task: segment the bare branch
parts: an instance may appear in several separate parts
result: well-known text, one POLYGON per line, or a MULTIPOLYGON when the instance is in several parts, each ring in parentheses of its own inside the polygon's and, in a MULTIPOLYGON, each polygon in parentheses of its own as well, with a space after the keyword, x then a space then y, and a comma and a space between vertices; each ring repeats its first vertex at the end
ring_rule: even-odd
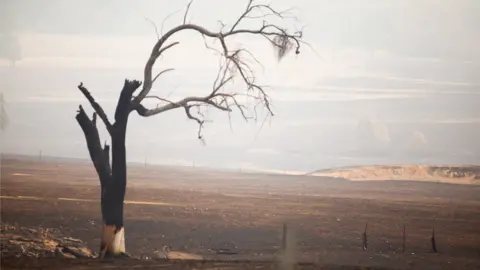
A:
POLYGON ((211 50, 215 52, 220 55, 222 55, 222 52, 214 48, 209 46, 207 43, 207 41, 205 35, 202 35, 203 41, 204 39, 204 44, 206 48, 211 50))
POLYGON ((109 134, 112 134, 112 125, 108 119, 108 118, 102 107, 98 104, 88 90, 84 87, 82 82, 78 85, 78 89, 82 92, 89 102, 93 108, 94 110, 102 120, 104 123, 109 134))
POLYGON ((241 49, 237 51, 240 52, 238 53, 244 52, 250 56, 254 61, 257 64, 262 68, 262 71, 266 70, 265 69, 263 65, 254 55, 254 54, 249 51, 250 50, 245 49, 241 49))
POLYGON ((199 125, 199 139, 201 135, 201 131, 205 120, 200 108, 213 107, 229 113, 236 108, 245 120, 257 119, 257 107, 267 108, 268 115, 273 116, 269 97, 265 91, 263 86, 258 83, 252 64, 257 64, 263 68, 261 64, 251 52, 244 48, 229 48, 228 37, 238 36, 243 34, 260 36, 270 43, 275 51, 279 60, 286 56, 291 50, 295 49, 295 53, 299 54, 301 45, 306 43, 302 40, 302 31, 290 31, 277 25, 264 21, 259 28, 240 28, 241 22, 246 19, 264 18, 270 16, 282 19, 288 18, 290 10, 278 11, 266 4, 256 4, 254 0, 249 0, 244 11, 229 30, 225 31, 225 25, 220 22, 222 26, 220 31, 213 32, 199 25, 187 23, 188 14, 193 0, 190 0, 185 11, 182 24, 171 29, 161 36, 154 46, 144 69, 144 80, 142 90, 132 101, 132 109, 136 110, 139 115, 146 117, 162 113, 177 108, 183 107, 188 118, 196 121, 199 125), (191 30, 200 34, 204 40, 205 47, 218 53, 221 58, 218 73, 213 83, 212 91, 207 96, 191 96, 175 101, 171 101, 162 97, 149 95, 153 84, 158 77, 171 69, 163 70, 152 79, 152 70, 158 58, 168 49, 178 44, 179 42, 167 43, 172 36, 185 30, 191 30), (224 93, 225 86, 236 78, 240 77, 241 81, 246 87, 246 93, 235 92, 224 93), (162 102, 156 108, 148 109, 140 103, 146 98, 154 98, 162 102), (207 37, 220 43, 221 50, 217 50, 207 44, 207 37), (191 114, 192 107, 197 108, 198 117, 191 114), (238 97, 245 97, 247 101, 252 100, 253 102, 242 103, 238 97), (253 114, 249 114, 249 109, 253 110, 253 114), (252 59, 254 61, 246 61, 252 59))
POLYGON ((205 120, 200 120, 199 118, 195 117, 191 114, 190 109, 193 106, 184 106, 186 114, 188 118, 196 121, 199 125, 198 134, 197 132, 198 139, 202 139, 202 137, 201 132, 203 127, 204 121, 205 120))
POLYGON ((186 24, 186 21, 190 7, 193 2, 193 0, 190 0, 187 6, 184 16, 183 20, 183 24, 186 24))
POLYGON ((161 25, 161 36, 163 36, 163 31, 165 22, 171 17, 177 13, 181 11, 182 10, 175 10, 177 11, 173 12, 164 18, 161 25))
POLYGON ((237 20, 232 27, 230 31, 233 31, 236 27, 241 21, 251 10, 252 5, 253 1, 254 0, 249 0, 248 3, 247 7, 245 11, 237 20))
POLYGON ((158 51, 158 54, 157 59, 159 55, 160 56, 163 52, 172 47, 179 44, 179 42, 174 42, 164 47, 158 51))
POLYGON ((230 111, 229 107, 225 107, 217 104, 210 99, 216 96, 210 97, 210 95, 205 97, 196 97, 194 96, 185 98, 176 102, 171 102, 162 106, 160 106, 154 109, 147 109, 142 105, 137 106, 136 109, 139 115, 146 117, 152 116, 158 114, 174 109, 187 106, 190 103, 194 102, 198 102, 205 103, 224 111, 230 111))
POLYGON ((133 107, 137 107, 140 103, 150 91, 152 87, 155 80, 162 74, 169 71, 174 69, 166 69, 159 73, 156 77, 152 79, 152 69, 156 61, 161 54, 170 48, 180 43, 178 42, 174 42, 164 47, 158 49, 154 48, 149 58, 145 67, 144 74, 144 79, 143 88, 139 95, 135 97, 135 98, 132 102, 133 107))
POLYGON ((150 95, 150 96, 146 96, 145 99, 152 98, 157 99, 164 102, 171 103, 175 103, 167 99, 159 97, 160 96, 150 95))
POLYGON ((159 38, 160 40, 160 35, 158 31, 158 29, 155 23, 150 19, 146 17, 144 17, 144 19, 151 23, 155 30, 156 36, 158 41, 159 38))
POLYGON ((152 83, 152 84, 156 81, 158 77, 167 72, 175 70, 172 68, 170 68, 168 69, 163 70, 160 72, 153 78, 152 83))
POLYGON ((271 16, 277 17, 282 19, 287 18, 296 19, 296 17, 289 13, 295 9, 291 8, 283 11, 277 11, 270 6, 265 4, 252 4, 256 1, 252 0, 249 0, 248 3, 247 7, 243 14, 239 17, 230 30, 230 32, 236 29, 237 26, 245 19, 256 19, 265 18, 271 16), (262 14, 257 16, 253 15, 249 15, 256 10, 257 10, 262 14), (267 11, 267 13, 265 12, 263 11, 267 11))
POLYGON ((145 66, 143 88, 139 95, 133 101, 134 106, 137 106, 149 92, 152 86, 152 69, 159 56, 167 49, 174 45, 170 45, 163 47, 164 43, 173 35, 184 30, 193 30, 203 35, 220 40, 225 57, 228 57, 228 48, 225 39, 227 37, 242 34, 260 35, 266 37, 272 37, 272 39, 267 39, 273 44, 274 44, 279 53, 278 54, 279 58, 282 58, 290 49, 293 41, 296 45, 296 53, 299 54, 300 43, 298 40, 302 37, 301 33, 288 34, 286 31, 274 25, 269 24, 265 24, 258 30, 244 29, 232 30, 226 33, 216 32, 212 32, 203 27, 193 24, 182 24, 170 30, 157 41, 145 66))

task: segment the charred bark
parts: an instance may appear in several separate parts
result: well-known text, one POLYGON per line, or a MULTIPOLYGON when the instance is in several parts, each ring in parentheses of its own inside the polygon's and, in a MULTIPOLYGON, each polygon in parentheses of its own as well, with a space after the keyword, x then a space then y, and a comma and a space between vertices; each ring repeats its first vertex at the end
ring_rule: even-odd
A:
POLYGON ((113 225, 119 228, 123 228, 123 205, 126 189, 127 177, 126 154, 126 148, 125 144, 126 140, 126 132, 128 121, 128 116, 131 111, 130 104, 134 91, 140 86, 140 82, 125 80, 125 83, 120 95, 115 113, 115 122, 113 126, 111 137, 112 141, 112 179, 114 179, 107 188, 106 201, 111 210, 107 216, 105 216, 106 225, 113 225))
POLYGON ((111 181, 111 171, 109 159, 109 147, 105 142, 104 148, 101 147, 101 144, 98 130, 96 126, 96 113, 94 113, 91 120, 90 119, 85 112, 82 106, 80 104, 76 117, 76 119, 82 129, 84 133, 88 148, 90 156, 100 180, 101 188, 101 208, 102 216, 104 216, 106 212, 104 201, 104 197, 107 184, 111 181))
POLYGON ((100 180, 101 190, 101 207, 102 217, 104 224, 102 240, 100 251, 100 257, 112 257, 125 254, 124 227, 123 219, 124 201, 126 190, 127 177, 126 156, 126 133, 129 113, 131 112, 130 101, 135 90, 140 86, 140 82, 126 80, 120 95, 115 113, 115 122, 112 126, 100 105, 96 102, 87 89, 80 83, 79 88, 96 111, 90 119, 85 112, 82 106, 79 106, 79 110, 76 116, 77 121, 84 132, 90 156, 100 180), (96 125, 97 115, 98 114, 106 126, 111 137, 112 147, 112 164, 110 167, 110 147, 105 143, 103 149, 102 147, 98 130, 96 125))

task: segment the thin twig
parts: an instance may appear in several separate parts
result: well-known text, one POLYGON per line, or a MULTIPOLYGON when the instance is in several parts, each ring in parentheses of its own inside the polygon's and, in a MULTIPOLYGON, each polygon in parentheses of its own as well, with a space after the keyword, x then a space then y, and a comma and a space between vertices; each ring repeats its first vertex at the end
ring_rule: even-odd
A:
POLYGON ((186 21, 190 7, 193 2, 193 0, 190 0, 186 8, 186 10, 184 14, 183 23, 184 24, 186 24, 186 21))
POLYGON ((158 29, 156 25, 153 21, 153 20, 150 19, 146 17, 144 17, 144 19, 151 23, 155 30, 156 36, 157 36, 157 40, 161 39, 160 38, 160 35, 158 31, 158 29))

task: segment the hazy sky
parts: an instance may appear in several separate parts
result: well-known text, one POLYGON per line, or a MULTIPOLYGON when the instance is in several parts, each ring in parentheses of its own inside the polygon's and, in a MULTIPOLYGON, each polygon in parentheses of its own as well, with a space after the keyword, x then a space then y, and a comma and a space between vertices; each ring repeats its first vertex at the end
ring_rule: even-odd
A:
MULTIPOLYGON (((305 39, 313 48, 304 47, 300 56, 290 56, 279 63, 268 45, 260 39, 248 37, 233 40, 235 44, 248 47, 265 66, 257 72, 261 81, 270 85, 277 116, 258 133, 261 123, 246 125, 237 118, 234 122, 234 132, 230 131, 226 116, 213 112, 211 117, 215 122, 207 126, 207 147, 200 146, 195 139, 195 124, 187 121, 181 112, 173 112, 153 120, 132 117, 131 125, 136 131, 129 131, 130 158, 138 160, 146 155, 160 162, 175 160, 188 163, 198 158, 213 167, 220 160, 230 166, 254 166, 309 170, 313 168, 348 163, 364 163, 367 157, 375 157, 370 162, 417 162, 480 163, 480 110, 478 106, 480 99, 480 0, 410 0, 400 1, 378 0, 361 1, 319 0, 273 0, 272 5, 281 9, 294 7, 299 21, 291 20, 284 25, 304 29, 305 39), (217 150, 238 154, 220 155, 217 150), (281 153, 285 158, 276 158, 281 153)), ((23 57, 14 72, 8 69, 8 62, 0 60, 3 92, 10 108, 11 126, 4 136, 6 152, 36 152, 38 148, 57 155, 70 155, 73 150, 86 157, 82 135, 72 116, 78 103, 87 104, 75 87, 82 80, 111 111, 124 77, 141 79, 142 68, 156 38, 150 19, 160 28, 165 17, 173 13, 164 23, 164 31, 181 22, 187 1, 160 0, 128 1, 59 0, 29 1, 2 0, 0 10, 2 31, 14 31, 19 37, 23 57), (62 135, 41 128, 42 116, 52 118, 62 135), (41 137, 29 140, 32 131, 41 137)), ((158 94, 167 94, 175 88, 174 97, 208 91, 216 72, 217 58, 204 48, 202 38, 191 32, 175 37, 181 44, 166 55, 159 63, 159 68, 173 67, 177 70, 161 79, 153 90, 158 94)), ((244 9, 246 1, 196 0, 192 6, 188 20, 214 30, 220 27, 219 20, 230 25, 244 9)))

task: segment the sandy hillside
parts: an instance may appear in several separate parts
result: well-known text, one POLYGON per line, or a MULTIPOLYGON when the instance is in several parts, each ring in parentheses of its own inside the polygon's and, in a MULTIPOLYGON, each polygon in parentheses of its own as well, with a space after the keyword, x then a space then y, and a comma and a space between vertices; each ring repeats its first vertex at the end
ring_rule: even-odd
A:
POLYGON ((308 174, 312 176, 321 176, 343 178, 355 181, 382 180, 403 180, 426 181, 431 181, 447 183, 466 184, 480 184, 480 166, 438 166, 416 165, 403 165, 389 166, 379 165, 377 166, 358 166, 334 169, 320 170, 308 174))

